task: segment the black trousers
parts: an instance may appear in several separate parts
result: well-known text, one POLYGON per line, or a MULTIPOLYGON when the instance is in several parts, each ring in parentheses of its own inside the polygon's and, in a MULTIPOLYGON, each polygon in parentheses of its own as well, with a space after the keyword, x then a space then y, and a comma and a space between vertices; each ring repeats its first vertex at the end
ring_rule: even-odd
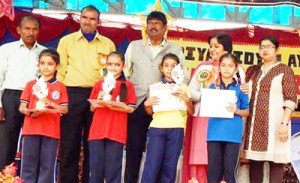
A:
POLYGON ((208 148, 208 183, 220 183, 223 179, 228 183, 236 183, 236 172, 238 164, 240 145, 239 143, 228 142, 222 141, 209 141, 207 142, 208 148))
POLYGON ((140 167, 142 155, 145 148, 146 139, 149 126, 152 119, 152 117, 146 114, 143 102, 142 102, 135 111, 128 116, 128 132, 126 148, 126 158, 125 179, 125 183, 137 183, 138 181, 140 167))
POLYGON ((69 98, 69 110, 68 114, 62 117, 61 130, 61 144, 60 149, 61 157, 59 179, 59 183, 78 183, 78 170, 80 154, 81 143, 83 139, 84 150, 83 173, 83 182, 86 183, 88 182, 89 172, 89 156, 88 145, 87 140, 91 123, 92 118, 92 114, 90 111, 90 106, 87 100, 89 97, 91 92, 91 88, 67 87, 67 90, 69 98))
POLYGON ((15 159, 20 131, 22 125, 24 120, 24 115, 19 112, 20 101, 20 97, 22 92, 21 90, 11 90, 5 89, 2 98, 2 103, 4 111, 5 119, 4 121, 0 121, 0 170, 4 170, 2 169, 7 165, 12 163, 15 159))
MULTIPOLYGON (((260 183, 263 181, 264 169, 264 165, 265 161, 258 161, 250 160, 250 166, 249 170, 250 180, 251 183, 260 183)), ((269 173, 270 171, 269 182, 272 183, 281 183, 283 179, 284 175, 284 164, 280 163, 276 163, 272 162, 269 161, 269 173)))

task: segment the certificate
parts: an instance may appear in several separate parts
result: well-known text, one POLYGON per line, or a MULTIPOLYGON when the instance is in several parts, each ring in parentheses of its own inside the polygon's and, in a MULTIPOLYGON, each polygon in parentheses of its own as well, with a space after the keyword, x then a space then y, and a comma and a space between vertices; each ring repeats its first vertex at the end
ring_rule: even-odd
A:
POLYGON ((300 141, 300 132, 299 132, 295 134, 291 137, 291 163, 298 178, 300 181, 300 145, 299 147, 300 141))
POLYGON ((227 111, 226 107, 231 103, 236 103, 236 94, 235 90, 230 90, 210 89, 203 89, 202 88, 201 93, 200 115, 201 116, 206 117, 227 118, 233 118, 234 114, 235 113, 227 111))
POLYGON ((173 88, 177 85, 173 84, 152 84, 154 85, 150 85, 150 96, 157 96, 159 99, 159 104, 157 105, 153 105, 152 107, 154 112, 164 111, 181 110, 185 110, 187 109, 184 101, 177 97, 172 95, 173 91, 173 88))

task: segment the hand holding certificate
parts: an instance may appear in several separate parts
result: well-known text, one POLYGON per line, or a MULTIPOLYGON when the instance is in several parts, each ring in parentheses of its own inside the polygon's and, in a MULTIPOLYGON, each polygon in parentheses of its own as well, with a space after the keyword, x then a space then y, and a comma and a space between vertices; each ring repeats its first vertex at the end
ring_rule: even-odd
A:
POLYGON ((160 101, 156 103, 158 104, 153 105, 153 111, 156 112, 162 111, 181 110, 185 110, 187 109, 184 101, 178 97, 173 95, 177 95, 178 94, 174 93, 174 87, 178 87, 174 84, 153 84, 155 85, 150 85, 150 97, 154 97, 155 96, 160 101))
POLYGON ((233 106, 232 104, 236 103, 236 95, 234 90, 229 90, 209 89, 202 89, 201 92, 201 101, 200 112, 200 116, 207 117, 228 118, 233 118, 234 114, 233 106))

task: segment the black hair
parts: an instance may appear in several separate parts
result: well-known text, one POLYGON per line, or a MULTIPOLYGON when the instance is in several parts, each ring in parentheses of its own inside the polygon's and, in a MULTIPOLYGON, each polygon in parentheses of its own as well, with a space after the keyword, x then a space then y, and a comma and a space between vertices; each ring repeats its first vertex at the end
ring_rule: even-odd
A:
POLYGON ((170 53, 168 53, 164 55, 160 64, 161 69, 163 66, 164 61, 167 59, 172 59, 176 61, 178 65, 179 63, 180 65, 180 61, 179 58, 176 54, 170 53))
POLYGON ((98 15, 98 20, 100 17, 100 11, 93 5, 90 5, 83 7, 81 11, 81 13, 85 10, 92 11, 96 11, 98 15))
POLYGON ((52 48, 47 48, 49 49, 45 49, 41 51, 38 57, 39 61, 40 61, 41 57, 46 56, 50 56, 56 63, 57 64, 59 65, 60 63, 60 56, 58 52, 54 49, 52 48))
MULTIPOLYGON (((125 101, 127 97, 128 89, 126 83, 126 78, 124 72, 122 71, 120 78, 122 82, 120 88, 120 102, 125 102, 125 101)), ((107 57, 107 59, 111 56, 116 56, 120 58, 124 65, 125 61, 125 58, 123 54, 117 51, 114 51, 110 53, 107 57)))
POLYGON ((164 24, 162 25, 167 25, 167 19, 164 13, 160 11, 152 11, 147 17, 146 23, 147 21, 147 24, 149 20, 151 20, 155 19, 159 20, 164 24))
MULTIPOLYGON (((41 57, 45 56, 49 56, 54 60, 57 65, 61 64, 60 63, 60 56, 58 52, 56 50, 52 48, 47 48, 49 49, 45 49, 41 51, 38 57, 39 62, 38 60, 39 63, 41 58, 41 57)), ((55 77, 57 74, 57 69, 54 74, 55 77)))
POLYGON ((26 15, 22 17, 21 17, 18 22, 18 27, 21 27, 24 20, 29 20, 33 21, 37 23, 38 27, 40 27, 40 23, 38 19, 35 17, 31 15, 26 15))
POLYGON ((208 37, 208 44, 210 44, 211 39, 216 38, 219 44, 221 44, 223 46, 224 50, 228 52, 229 53, 231 53, 233 49, 232 41, 230 36, 228 34, 222 33, 216 33, 218 34, 213 34, 208 37))
POLYGON ((169 58, 170 59, 172 59, 176 61, 178 65, 180 63, 180 59, 179 58, 176 54, 172 53, 168 53, 164 55, 161 62, 160 66, 163 66, 164 61, 169 58))
POLYGON ((262 37, 260 40, 259 44, 261 45, 262 41, 264 41, 268 40, 273 43, 276 49, 278 49, 279 45, 279 41, 278 40, 275 36, 271 35, 267 35, 267 36, 262 37))
POLYGON ((234 54, 230 53, 226 53, 222 55, 219 60, 220 63, 218 64, 220 65, 224 58, 228 58, 232 59, 236 66, 237 68, 240 62, 236 56, 234 54))
MULTIPOLYGON (((238 69, 239 64, 240 62, 236 56, 234 54, 230 53, 226 53, 222 55, 219 60, 219 65, 221 65, 222 61, 226 58, 232 59, 235 64, 236 68, 238 69)), ((221 76, 221 72, 219 72, 219 79, 218 77, 215 83, 216 87, 216 88, 220 88, 222 77, 221 76)), ((240 83, 240 76, 239 71, 237 71, 236 76, 237 76, 237 80, 236 82, 240 83)))

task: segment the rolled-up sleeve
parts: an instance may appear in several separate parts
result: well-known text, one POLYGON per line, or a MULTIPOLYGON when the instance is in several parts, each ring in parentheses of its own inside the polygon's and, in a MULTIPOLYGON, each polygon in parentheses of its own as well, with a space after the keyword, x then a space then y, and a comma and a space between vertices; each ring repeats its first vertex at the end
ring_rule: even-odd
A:
POLYGON ((292 69, 288 67, 286 67, 283 78, 282 83, 282 89, 283 93, 284 103, 283 102, 284 107, 287 107, 293 110, 296 108, 297 101, 296 88, 296 83, 294 74, 292 69))

